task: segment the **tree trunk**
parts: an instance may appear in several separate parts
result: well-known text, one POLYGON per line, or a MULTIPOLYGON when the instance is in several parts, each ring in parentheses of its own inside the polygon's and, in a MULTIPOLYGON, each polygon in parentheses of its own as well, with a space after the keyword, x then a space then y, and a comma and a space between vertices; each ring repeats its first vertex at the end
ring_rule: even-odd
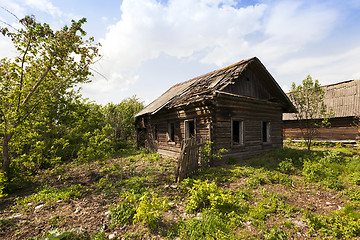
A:
POLYGON ((2 168, 7 177, 9 173, 10 161, 10 157, 9 144, 10 140, 14 134, 12 131, 11 133, 7 134, 4 135, 2 145, 2 153, 3 159, 2 168))

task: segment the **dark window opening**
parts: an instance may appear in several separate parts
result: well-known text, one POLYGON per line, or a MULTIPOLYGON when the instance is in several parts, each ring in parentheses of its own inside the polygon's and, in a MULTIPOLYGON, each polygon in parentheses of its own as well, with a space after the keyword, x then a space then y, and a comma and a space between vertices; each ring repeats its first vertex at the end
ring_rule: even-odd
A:
POLYGON ((270 122, 268 122, 264 121, 263 123, 262 121, 262 142, 270 142, 270 122))
POLYGON ((168 128, 168 135, 169 141, 174 142, 175 138, 175 127, 174 123, 169 123, 168 128))
POLYGON ((243 144, 243 121, 235 120, 233 120, 232 123, 232 140, 233 144, 243 144))
POLYGON ((185 138, 187 139, 195 136, 195 121, 193 120, 186 120, 185 123, 185 138))
POLYGON ((157 125, 154 125, 154 140, 156 140, 157 142, 158 138, 158 129, 157 125))

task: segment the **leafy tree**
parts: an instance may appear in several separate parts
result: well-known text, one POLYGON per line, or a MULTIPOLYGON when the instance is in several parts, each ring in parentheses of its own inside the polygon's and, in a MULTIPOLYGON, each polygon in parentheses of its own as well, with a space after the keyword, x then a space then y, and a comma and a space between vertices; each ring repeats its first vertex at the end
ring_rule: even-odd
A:
POLYGON ((134 115, 138 112, 144 107, 144 104, 135 96, 122 100, 119 104, 108 103, 104 108, 104 113, 106 122, 112 127, 113 131, 112 135, 113 139, 117 142, 121 141, 125 142, 129 140, 133 140, 136 133, 135 124, 135 120, 134 115))
POLYGON ((332 115, 332 111, 328 114, 326 110, 326 106, 324 103, 324 89, 320 87, 318 80, 313 81, 312 77, 308 74, 307 78, 302 81, 302 85, 297 85, 293 82, 289 96, 297 110, 295 114, 298 121, 300 125, 301 132, 306 144, 308 150, 310 151, 312 142, 317 133, 318 128, 323 127, 329 126, 328 118, 332 115))
POLYGON ((78 84, 88 82, 91 74, 89 65, 94 62, 95 58, 99 56, 97 46, 93 44, 94 39, 90 38, 85 40, 83 38, 86 34, 82 27, 86 20, 85 18, 72 22, 70 27, 66 26, 57 31, 53 31, 48 24, 37 23, 34 18, 35 17, 27 16, 19 21, 23 28, 11 31, 7 28, 0 28, 2 34, 10 38, 15 47, 18 52, 18 56, 13 59, 4 58, 0 60, 0 136, 2 139, 2 169, 8 175, 10 164, 10 143, 14 135, 18 135, 27 121, 33 124, 40 121, 39 114, 49 105, 56 101, 61 96, 69 94, 69 90, 78 84))

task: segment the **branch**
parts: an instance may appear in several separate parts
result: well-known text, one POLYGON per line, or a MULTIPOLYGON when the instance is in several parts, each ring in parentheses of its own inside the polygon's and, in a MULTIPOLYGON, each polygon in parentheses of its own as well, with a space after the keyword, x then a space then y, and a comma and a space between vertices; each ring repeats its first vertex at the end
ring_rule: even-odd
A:
MULTIPOLYGON (((33 106, 26 114, 22 119, 19 119, 17 123, 13 125, 13 128, 15 128, 28 118, 28 117, 35 109, 41 102, 42 99, 39 99, 33 106)), ((57 90, 62 86, 64 85, 64 81, 63 83, 59 85, 50 91, 49 94, 50 96, 57 90)))
POLYGON ((16 112, 20 111, 19 110, 21 98, 21 92, 23 84, 24 74, 24 68, 25 58, 28 51, 29 50, 32 37, 30 34, 29 38, 29 42, 28 40, 27 46, 24 53, 21 64, 21 70, 20 85, 20 89, 18 98, 18 102, 16 112))
POLYGON ((21 20, 13 13, 7 9, 1 6, 1 8, 13 16, 19 21, 21 20))
POLYGON ((45 72, 44 72, 36 83, 33 88, 26 97, 23 101, 22 104, 23 105, 27 103, 29 101, 33 94, 37 89, 45 77, 46 77, 52 66, 52 61, 51 59, 50 64, 46 69, 45 72))

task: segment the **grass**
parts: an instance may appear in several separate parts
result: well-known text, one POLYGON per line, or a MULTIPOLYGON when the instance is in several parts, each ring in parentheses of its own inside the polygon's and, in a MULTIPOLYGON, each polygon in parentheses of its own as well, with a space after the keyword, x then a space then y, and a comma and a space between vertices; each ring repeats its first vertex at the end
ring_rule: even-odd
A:
MULTIPOLYGON (((224 166, 200 169, 197 174, 179 183, 174 183, 174 161, 167 159, 163 159, 159 155, 136 150, 127 150, 117 159, 88 163, 64 165, 45 171, 32 179, 34 185, 46 180, 47 184, 40 186, 25 196, 19 196, 3 212, 0 222, 0 230, 21 234, 23 229, 19 221, 5 217, 23 209, 23 213, 32 217, 43 218, 38 224, 51 226, 53 230, 44 235, 32 235, 40 240, 46 237, 67 235, 77 239, 107 239, 115 230, 125 239, 176 239, 287 239, 298 238, 319 239, 327 238, 350 239, 360 237, 360 166, 359 149, 346 147, 316 146, 312 152, 293 146, 266 153, 251 160, 245 164, 238 161, 231 161, 224 166), (74 207, 84 201, 92 202, 96 198, 109 212, 107 217, 102 213, 98 213, 101 220, 109 227, 102 231, 98 229, 79 233, 72 226, 82 226, 85 222, 66 223, 75 218, 73 212, 51 214, 50 210, 45 209, 34 214, 31 208, 39 204, 49 204, 56 210, 56 203, 60 200, 74 207)), ((97 224, 96 218, 91 224, 97 224)), ((91 225, 86 226, 91 230, 91 225)))

